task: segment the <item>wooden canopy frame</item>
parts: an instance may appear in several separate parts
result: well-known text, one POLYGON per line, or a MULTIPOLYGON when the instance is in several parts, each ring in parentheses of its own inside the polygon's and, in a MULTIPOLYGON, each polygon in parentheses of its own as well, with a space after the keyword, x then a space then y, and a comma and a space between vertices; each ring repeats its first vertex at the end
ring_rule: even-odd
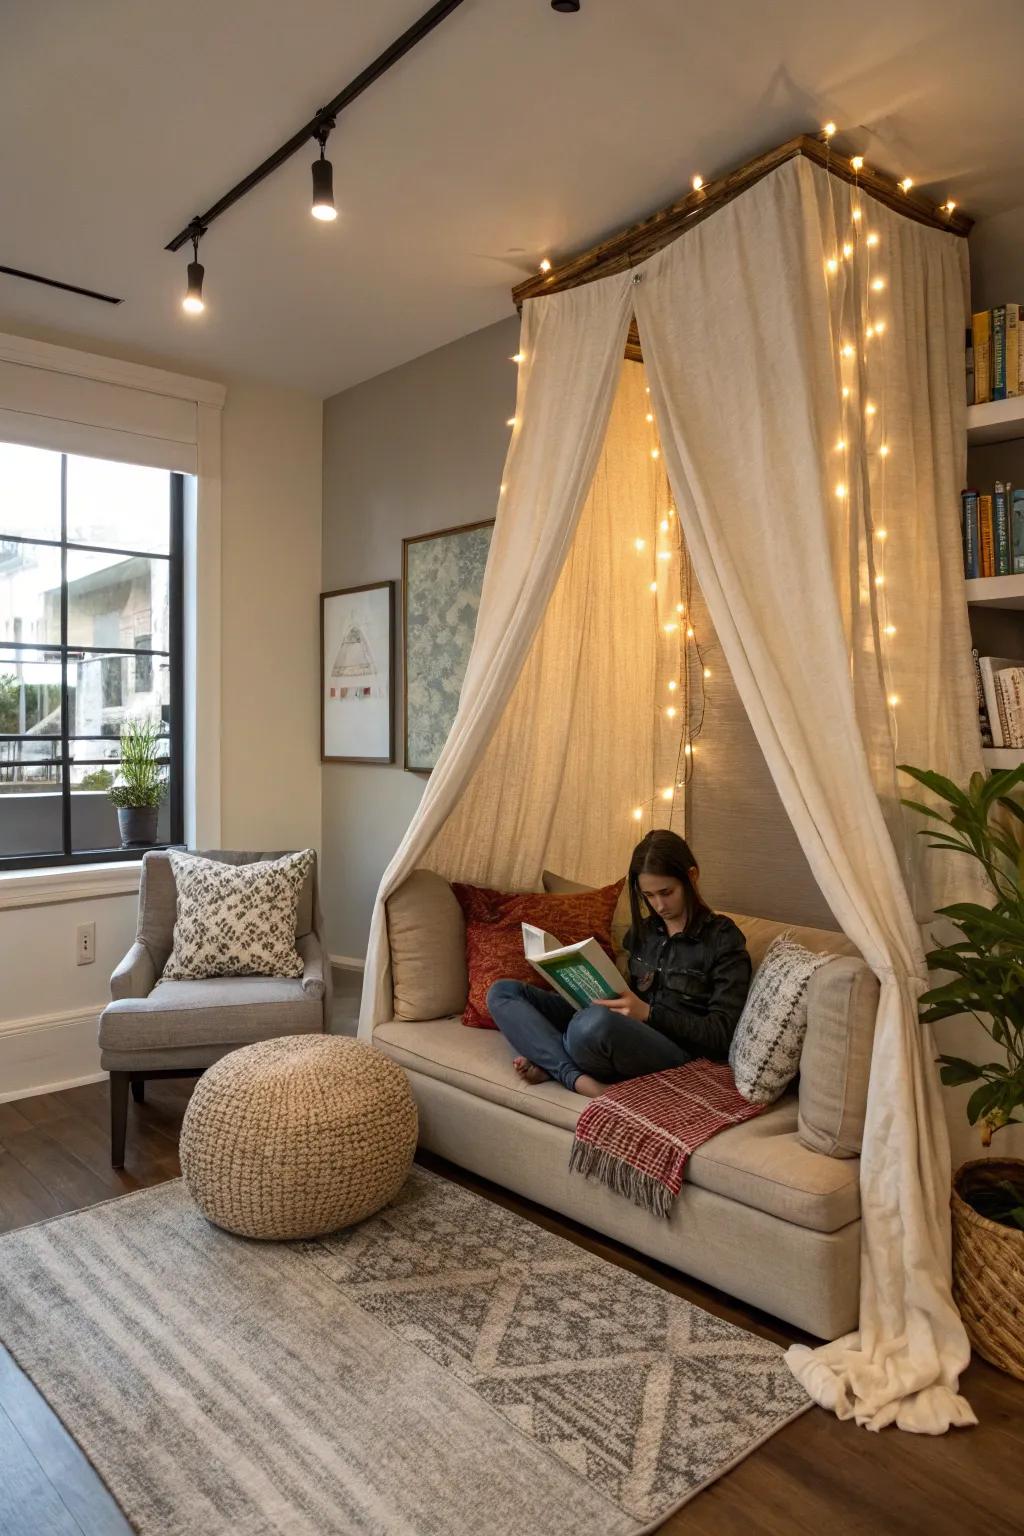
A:
MULTIPOLYGON (((820 137, 803 135, 757 157, 732 172, 707 183, 640 222, 630 226, 546 272, 535 274, 512 289, 512 296, 518 309, 525 300, 563 291, 633 268, 712 214, 788 160, 801 154, 824 168, 827 172, 861 188, 864 193, 904 216, 936 229, 966 237, 973 226, 973 220, 954 209, 951 214, 914 190, 905 193, 894 180, 866 166, 854 170, 849 156, 839 153, 820 137)), ((641 360, 635 319, 630 331, 626 355, 641 360)))

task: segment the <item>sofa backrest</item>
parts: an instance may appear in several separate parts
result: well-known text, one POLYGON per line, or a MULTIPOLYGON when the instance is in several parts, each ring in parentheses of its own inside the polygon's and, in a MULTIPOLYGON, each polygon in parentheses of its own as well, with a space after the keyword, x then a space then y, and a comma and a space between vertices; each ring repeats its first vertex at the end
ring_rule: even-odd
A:
MULTIPOLYGON (((805 1145, 828 1156, 855 1157, 861 1148, 879 983, 854 946, 841 932, 790 925, 736 913, 727 913, 743 931, 755 971, 773 939, 786 932, 811 951, 832 953, 836 959, 813 972, 808 988, 808 1024, 799 1077, 798 1135, 805 1145)), ((468 991, 463 913, 449 883, 433 871, 417 869, 386 902, 395 1017, 404 1021, 439 1019, 462 1012, 468 991)))
MULTIPOLYGON (((143 858, 139 895, 138 938, 149 951, 160 971, 170 955, 177 907, 177 896, 173 870, 166 850, 148 850, 143 858)), ((305 878, 300 893, 296 916, 296 939, 313 931, 316 906, 316 856, 305 878)), ((213 850, 201 852, 200 856, 236 866, 286 857, 282 852, 248 852, 213 850)))

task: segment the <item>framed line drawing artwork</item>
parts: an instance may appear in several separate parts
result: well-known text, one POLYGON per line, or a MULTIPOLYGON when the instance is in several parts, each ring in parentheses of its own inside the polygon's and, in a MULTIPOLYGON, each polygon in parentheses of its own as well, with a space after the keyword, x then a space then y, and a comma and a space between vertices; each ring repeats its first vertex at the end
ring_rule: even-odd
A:
POLYGON ((481 591, 494 523, 493 519, 403 540, 404 767, 412 772, 432 772, 455 717, 476 625, 481 591))
POLYGON ((388 581, 320 594, 321 641, 321 760, 327 762, 394 763, 394 675, 395 581, 388 581))

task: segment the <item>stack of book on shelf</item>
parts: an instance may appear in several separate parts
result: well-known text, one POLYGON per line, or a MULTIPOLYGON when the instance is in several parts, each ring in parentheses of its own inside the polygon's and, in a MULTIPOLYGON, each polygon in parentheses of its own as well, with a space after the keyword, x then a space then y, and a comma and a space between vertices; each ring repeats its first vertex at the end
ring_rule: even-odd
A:
POLYGON ((965 577, 972 578, 1024 573, 1024 487, 1011 487, 1010 482, 996 481, 991 494, 984 494, 970 488, 961 492, 961 518, 965 577))
POLYGON ((1021 343, 1021 305, 1008 303, 973 314, 971 328, 967 335, 967 404, 979 404, 1024 394, 1024 347, 1021 343))
POLYGON ((976 648, 973 652, 976 672, 980 729, 983 746, 1024 748, 1024 662, 1012 659, 982 656, 976 648))

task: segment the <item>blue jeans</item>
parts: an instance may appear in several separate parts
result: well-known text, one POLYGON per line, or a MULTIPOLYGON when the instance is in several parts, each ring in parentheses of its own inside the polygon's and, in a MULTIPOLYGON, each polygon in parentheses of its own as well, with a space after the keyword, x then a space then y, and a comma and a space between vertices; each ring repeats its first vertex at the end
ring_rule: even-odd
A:
POLYGON ((516 981, 498 981, 488 990, 487 1003, 491 1016, 514 1050, 571 1091, 582 1072, 604 1082, 615 1082, 683 1065, 692 1055, 650 1026, 595 1004, 579 1011, 555 992, 516 981))

